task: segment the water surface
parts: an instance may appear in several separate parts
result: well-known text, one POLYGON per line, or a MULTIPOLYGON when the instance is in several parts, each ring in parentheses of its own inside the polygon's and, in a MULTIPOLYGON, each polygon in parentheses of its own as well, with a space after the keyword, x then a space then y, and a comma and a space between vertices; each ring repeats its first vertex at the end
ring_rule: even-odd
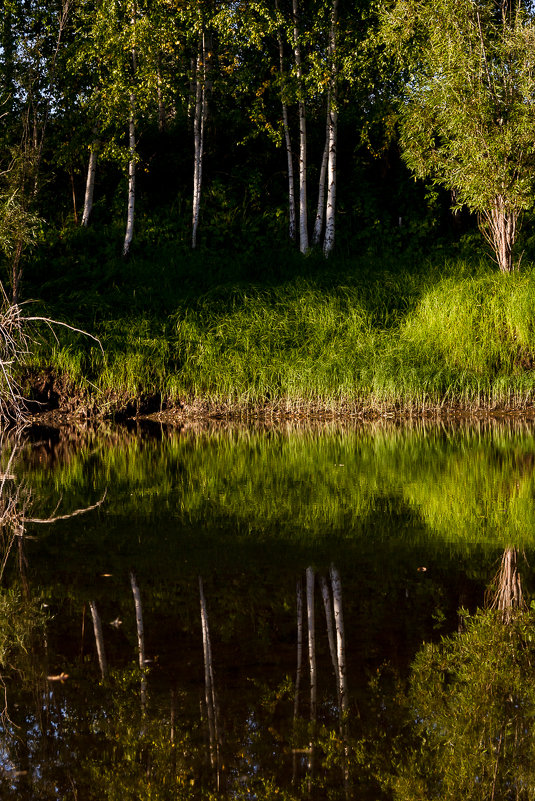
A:
POLYGON ((22 799, 269 798, 447 798, 533 797, 532 754, 523 734, 535 709, 530 694, 517 689, 530 681, 532 615, 528 610, 505 625, 500 614, 462 618, 460 607, 472 614, 496 598, 494 579, 504 553, 516 557, 524 599, 531 598, 535 521, 535 433, 525 424, 446 425, 182 430, 32 431, 27 439, 5 440, 3 500, 12 517, 3 529, 4 567, 0 653, 6 701, 1 730, 2 797, 22 799), (466 753, 460 768, 451 755, 452 741, 455 753, 466 753), (424 647, 445 638, 441 651, 424 647))

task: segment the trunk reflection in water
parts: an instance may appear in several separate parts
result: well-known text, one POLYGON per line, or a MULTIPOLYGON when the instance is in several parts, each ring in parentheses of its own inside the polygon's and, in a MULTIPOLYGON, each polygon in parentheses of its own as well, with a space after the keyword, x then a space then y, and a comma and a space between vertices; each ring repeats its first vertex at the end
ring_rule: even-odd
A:
POLYGON ((199 576, 199 585, 203 647, 205 688, 205 699, 209 736, 209 742, 210 764, 215 776, 216 789, 220 790, 220 750, 219 717, 215 686, 211 645, 206 604, 203 587, 202 578, 199 576))
POLYGON ((360 432, 231 432, 171 434, 158 442, 111 433, 105 446, 97 438, 75 447, 62 441, 45 471, 42 441, 2 453, 2 501, 16 516, 3 520, 0 601, 0 660, 6 705, 1 722, 2 797, 26 801, 144 799, 322 799, 397 800, 533 798, 535 753, 530 723, 535 715, 535 624, 529 604, 535 523, 535 441, 530 432, 385 430, 360 432), (96 645, 90 657, 80 646, 80 615, 90 608, 96 645), (459 592, 463 592, 462 631, 455 633, 459 592), (487 610, 479 611, 501 552, 501 567, 486 596, 487 610), (517 559, 522 549, 527 554, 521 587, 517 559), (64 508, 55 509, 61 491, 64 508))

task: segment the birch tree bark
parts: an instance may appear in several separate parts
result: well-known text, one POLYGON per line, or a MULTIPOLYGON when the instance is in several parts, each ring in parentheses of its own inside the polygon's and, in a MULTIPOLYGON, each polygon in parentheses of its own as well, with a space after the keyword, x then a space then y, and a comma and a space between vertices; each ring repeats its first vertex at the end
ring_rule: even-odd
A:
POLYGON ((192 232, 192 248, 195 249, 197 245, 197 235, 199 222, 202 181, 202 172, 204 148, 204 121, 205 91, 203 76, 203 34, 199 38, 198 54, 196 63, 195 102, 193 127, 194 133, 194 166, 193 189, 192 232))
POLYGON ((294 31, 293 29, 294 47, 294 55, 298 88, 299 144, 299 246, 301 253, 305 254, 309 251, 307 208, 307 142, 306 119, 306 110, 303 77, 301 48, 299 36, 299 11, 298 0, 292 0, 294 31))
POLYGON ((129 100, 130 106, 128 130, 129 134, 129 153, 128 176, 128 195, 127 218, 127 223, 123 249, 123 257, 128 256, 133 238, 134 226, 135 198, 136 164, 136 146, 135 123, 135 97, 132 92, 129 100))
MULTIPOLYGON (((283 40, 280 29, 277 32, 277 39, 279 51, 279 67, 281 87, 281 93, 282 115, 285 144, 287 159, 288 187, 289 226, 288 231, 289 239, 294 242, 296 235, 296 215, 295 192, 294 162, 288 115, 288 108, 285 95, 285 75, 284 52, 283 40)), ((275 0, 275 8, 278 14, 279 6, 278 0, 275 0)))
POLYGON ((337 96, 336 31, 338 20, 338 6, 339 0, 333 0, 329 45, 330 69, 330 87, 328 95, 328 115, 327 119, 328 137, 327 191, 327 197, 325 227, 325 236, 323 250, 326 259, 333 250, 335 238, 336 185, 337 132, 338 117, 337 106, 337 96))
MULTIPOLYGON (((129 95, 129 113, 128 128, 129 150, 128 179, 128 191, 127 222, 123 250, 123 257, 128 256, 133 238, 134 228, 135 194, 136 172, 136 135, 135 122, 136 98, 133 88, 129 95)), ((135 0, 133 0, 130 23, 132 31, 132 46, 131 55, 132 77, 132 87, 136 78, 137 66, 136 35, 136 18, 137 10, 135 0)))
POLYGON ((204 150, 204 142, 205 126, 208 110, 207 100, 208 84, 207 76, 208 64, 208 57, 207 36, 202 11, 201 0, 198 1, 199 35, 197 56, 195 68, 195 101, 193 126, 194 138, 194 165, 192 223, 192 248, 196 249, 200 211, 204 150))
POLYGON ((326 137, 321 166, 318 187, 318 194, 317 209, 313 233, 312 243, 315 247, 320 243, 324 225, 325 209, 325 195, 327 168, 329 151, 329 126, 327 121, 326 132, 326 137))
POLYGON ((98 142, 94 141, 91 147, 86 182, 84 201, 84 206, 81 224, 83 228, 88 226, 93 204, 93 200, 95 179, 97 162, 97 152, 98 142))

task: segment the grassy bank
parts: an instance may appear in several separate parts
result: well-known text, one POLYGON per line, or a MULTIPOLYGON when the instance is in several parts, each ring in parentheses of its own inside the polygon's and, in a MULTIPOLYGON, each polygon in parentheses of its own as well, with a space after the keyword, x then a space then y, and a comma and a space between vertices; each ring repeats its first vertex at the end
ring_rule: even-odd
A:
POLYGON ((408 259, 369 256, 326 264, 314 258, 304 260, 279 254, 280 263, 261 266, 249 256, 249 264, 214 259, 205 263, 197 256, 181 263, 152 264, 145 259, 99 267, 100 278, 87 267, 87 281, 93 281, 92 291, 84 286, 84 273, 53 278, 39 287, 48 314, 84 327, 101 338, 106 356, 82 337, 62 333, 59 343, 49 336, 36 347, 32 367, 38 370, 49 366, 98 399, 159 395, 171 402, 198 400, 230 408, 269 404, 288 411, 319 409, 330 411, 391 408, 419 410, 447 404, 467 408, 525 407, 533 402, 535 383, 535 267, 525 266, 520 274, 501 276, 487 263, 440 256, 414 264, 408 259))

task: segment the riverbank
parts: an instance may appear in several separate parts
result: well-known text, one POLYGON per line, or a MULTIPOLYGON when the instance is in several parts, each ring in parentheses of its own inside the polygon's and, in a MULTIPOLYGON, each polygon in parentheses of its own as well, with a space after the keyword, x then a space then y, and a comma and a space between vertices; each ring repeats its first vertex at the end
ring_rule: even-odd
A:
POLYGON ((487 262, 436 256, 415 266, 406 258, 365 258, 328 263, 302 259, 253 282, 234 272, 193 277, 161 275, 168 282, 162 287, 149 264, 128 262, 118 267, 111 286, 103 286, 93 301, 82 305, 73 284, 51 299, 51 286, 42 286, 46 314, 83 328, 102 342, 103 353, 94 341, 72 331, 61 331, 59 340, 48 331, 41 332, 21 379, 25 394, 42 405, 72 414, 130 417, 141 415, 218 416, 360 417, 533 412, 535 393, 535 270, 530 264, 514 275, 502 276, 487 262))

